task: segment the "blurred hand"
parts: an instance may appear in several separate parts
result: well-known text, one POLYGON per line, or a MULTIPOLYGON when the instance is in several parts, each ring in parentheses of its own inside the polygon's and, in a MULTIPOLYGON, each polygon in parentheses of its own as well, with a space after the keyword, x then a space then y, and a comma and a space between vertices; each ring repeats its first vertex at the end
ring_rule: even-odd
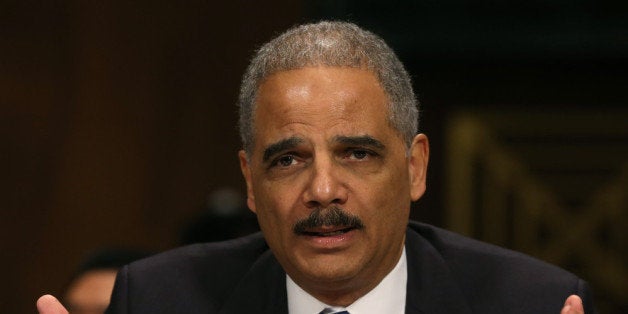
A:
POLYGON ((70 314, 64 307, 54 296, 50 295, 44 295, 38 299, 36 304, 37 308, 39 314, 70 314))
POLYGON ((575 295, 570 295, 566 300, 562 310, 561 310, 560 314, 584 314, 584 311, 581 298, 579 296, 575 295))

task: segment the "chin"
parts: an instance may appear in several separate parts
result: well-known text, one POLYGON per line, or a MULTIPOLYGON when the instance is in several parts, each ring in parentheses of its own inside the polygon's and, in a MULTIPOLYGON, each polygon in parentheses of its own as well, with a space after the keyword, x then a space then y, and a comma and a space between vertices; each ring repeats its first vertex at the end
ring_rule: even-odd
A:
POLYGON ((355 258, 338 256, 334 258, 323 258, 312 261, 303 267, 302 272, 314 282, 328 283, 335 282, 342 282, 356 277, 359 272, 355 258))

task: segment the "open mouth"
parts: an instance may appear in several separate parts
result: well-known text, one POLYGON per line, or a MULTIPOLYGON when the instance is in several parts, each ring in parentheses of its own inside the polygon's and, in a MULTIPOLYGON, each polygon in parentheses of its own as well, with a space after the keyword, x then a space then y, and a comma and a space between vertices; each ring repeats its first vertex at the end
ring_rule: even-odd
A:
POLYGON ((354 227, 345 227, 341 228, 335 228, 331 230, 303 231, 302 234, 307 236, 324 237, 328 237, 340 235, 351 231, 357 229, 354 227))

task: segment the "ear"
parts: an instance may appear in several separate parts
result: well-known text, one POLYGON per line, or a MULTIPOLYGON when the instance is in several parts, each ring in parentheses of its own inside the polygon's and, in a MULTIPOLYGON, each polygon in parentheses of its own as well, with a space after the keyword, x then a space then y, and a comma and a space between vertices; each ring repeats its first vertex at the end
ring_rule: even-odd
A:
POLYGON ((241 149, 238 153, 240 164, 241 171, 245 180, 247 188, 247 204, 249 208, 252 212, 256 213, 255 198, 253 192, 252 184, 251 171, 250 164, 245 151, 241 149))
POLYGON ((409 151, 409 165, 408 165, 410 184, 411 201, 417 201, 424 193, 426 189, 426 185, 427 169, 429 157, 429 144, 427 136, 423 134, 417 134, 414 138, 409 151))

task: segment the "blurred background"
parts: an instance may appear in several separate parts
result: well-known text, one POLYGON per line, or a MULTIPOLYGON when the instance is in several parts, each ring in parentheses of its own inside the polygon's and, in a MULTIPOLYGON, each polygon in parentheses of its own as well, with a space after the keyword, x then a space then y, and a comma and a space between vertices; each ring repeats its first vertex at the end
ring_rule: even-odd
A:
POLYGON ((412 75, 422 106, 421 130, 430 136, 432 150, 427 194, 415 206, 411 217, 533 255, 573 271, 592 284, 599 309, 604 313, 628 313, 628 24, 628 4, 589 0, 553 1, 313 1, 173 1, 0 1, 0 110, 1 176, 0 238, 4 276, 0 291, 0 306, 2 313, 33 313, 35 298, 44 293, 59 294, 87 255, 102 248, 119 247, 157 252, 186 243, 236 236, 256 229, 254 217, 243 208, 243 185, 236 156, 239 147, 235 103, 240 77, 253 50, 293 24, 322 19, 350 20, 382 36, 396 50, 412 75))

